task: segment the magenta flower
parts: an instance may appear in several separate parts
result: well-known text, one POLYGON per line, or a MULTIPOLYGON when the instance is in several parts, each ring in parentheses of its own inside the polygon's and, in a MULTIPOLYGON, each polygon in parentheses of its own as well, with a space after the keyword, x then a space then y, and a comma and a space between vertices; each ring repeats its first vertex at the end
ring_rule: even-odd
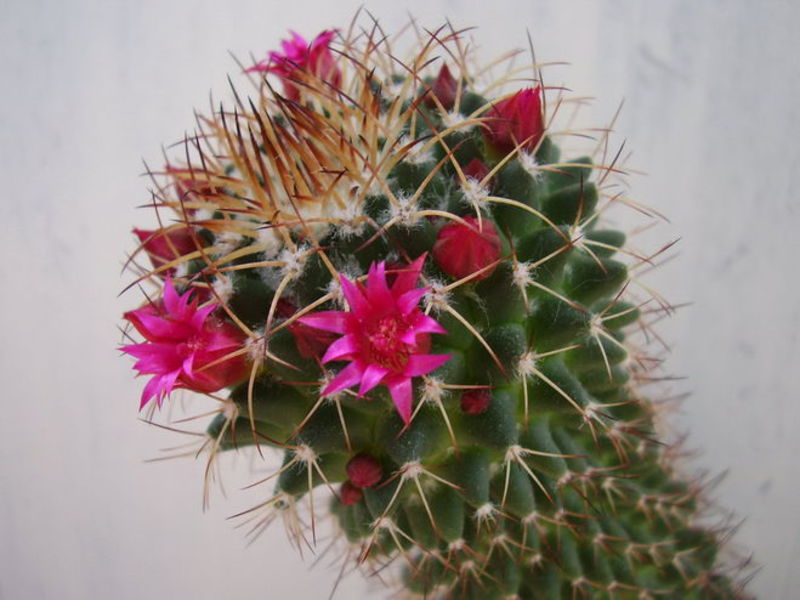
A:
POLYGON ((430 346, 430 333, 447 333, 438 323, 419 309, 419 302, 429 288, 415 287, 425 259, 424 254, 407 267, 398 269, 394 282, 389 288, 385 262, 375 263, 369 269, 366 286, 341 277, 342 290, 350 307, 350 311, 328 311, 312 314, 300 319, 303 324, 343 335, 328 347, 322 362, 345 360, 350 362, 322 391, 323 395, 334 394, 359 382, 359 398, 380 384, 387 386, 398 412, 406 424, 410 422, 412 407, 412 378, 431 372, 447 361, 451 355, 426 354, 430 346))
POLYGON ((274 73, 282 79, 285 95, 292 100, 299 99, 299 89, 296 83, 304 74, 308 74, 327 82, 337 88, 341 82, 341 73, 330 50, 330 42, 336 34, 336 30, 325 30, 309 43, 301 36, 294 31, 290 31, 292 38, 281 42, 282 51, 271 51, 266 59, 246 70, 250 72, 257 72, 274 73))
POLYGON ((174 388, 184 388, 205 393, 213 392, 243 379, 248 371, 247 361, 241 356, 224 358, 242 348, 246 336, 239 328, 212 315, 218 304, 210 304, 200 309, 198 297, 192 298, 192 289, 179 296, 169 277, 164 283, 162 300, 144 306, 124 315, 146 340, 146 342, 124 346, 122 350, 138 359, 134 367, 141 374, 154 375, 144 387, 141 399, 140 410, 155 396, 159 406, 174 388))
POLYGON ((505 153, 511 152, 518 144, 526 153, 534 151, 544 133, 544 120, 542 109, 541 87, 523 89, 510 97, 495 104, 486 114, 486 123, 487 129, 483 132, 487 140, 497 151, 505 153))

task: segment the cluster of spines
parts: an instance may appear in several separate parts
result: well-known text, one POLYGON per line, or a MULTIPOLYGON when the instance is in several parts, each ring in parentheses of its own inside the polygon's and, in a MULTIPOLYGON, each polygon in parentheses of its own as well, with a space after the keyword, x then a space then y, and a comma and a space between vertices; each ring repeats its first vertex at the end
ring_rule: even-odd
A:
POLYGON ((474 91, 458 32, 435 32, 411 64, 380 78, 376 73, 387 57, 373 30, 358 54, 352 41, 345 42, 343 89, 308 88, 306 104, 283 99, 261 79, 256 103, 236 96, 235 108, 198 121, 199 133, 186 141, 186 166, 168 169, 173 187, 159 186, 155 206, 175 209, 180 221, 164 230, 191 229, 196 247, 156 266, 157 275, 174 270, 184 283, 209 290, 249 338, 245 351, 254 359, 250 379, 236 386, 207 431, 214 450, 265 444, 285 448, 284 465, 275 473, 276 493, 264 505, 288 511, 321 484, 333 490, 332 509, 350 542, 360 546, 360 561, 405 560, 408 589, 424 595, 460 598, 661 597, 729 597, 730 582, 714 572, 717 534, 691 526, 699 490, 674 478, 663 464, 663 449, 654 441, 652 405, 639 398, 629 379, 650 368, 647 356, 631 358, 624 329, 634 324, 646 328, 647 303, 629 303, 621 298, 631 280, 628 265, 611 257, 622 250, 641 264, 652 260, 626 251, 622 232, 597 228, 598 217, 611 205, 632 203, 603 185, 617 165, 594 166, 589 157, 562 163, 553 136, 543 136, 534 151, 493 155, 481 134, 491 102, 474 91), (374 260, 408 261, 431 249, 443 221, 461 223, 466 215, 492 221, 501 233, 503 250, 489 277, 475 274, 456 280, 428 264, 425 306, 450 332, 433 344, 454 358, 416 384, 416 412, 406 426, 380 391, 362 401, 347 393, 328 398, 318 395, 327 373, 317 358, 302 351, 295 331, 301 316, 339 301, 337 278, 341 272, 363 273, 374 260), (335 484, 346 480, 348 460, 361 451, 376 457, 387 476, 352 504, 343 505, 335 484), (429 94, 431 80, 423 75, 435 49, 452 49, 461 72, 454 106, 450 110, 429 94), (490 390, 490 403, 476 415, 464 410, 458 399, 473 390, 490 390), (479 180, 464 173, 473 159, 489 165, 479 180))

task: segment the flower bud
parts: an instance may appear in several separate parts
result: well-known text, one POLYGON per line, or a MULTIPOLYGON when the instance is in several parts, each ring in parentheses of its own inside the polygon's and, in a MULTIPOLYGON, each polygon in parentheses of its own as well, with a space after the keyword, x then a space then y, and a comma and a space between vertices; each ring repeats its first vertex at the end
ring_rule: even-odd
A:
MULTIPOLYGON (((303 358, 321 358, 327 349, 335 340, 337 336, 331 332, 317 329, 309 326, 303 323, 299 320, 295 320, 287 328, 294 338, 296 345, 298 351, 303 358)), ((296 306, 292 303, 284 299, 279 299, 277 306, 277 311, 280 316, 288 318, 295 314, 297 310, 296 306)))
POLYGON ((211 184, 206 174, 196 169, 176 167, 167 163, 165 166, 165 173, 172 178, 174 186, 181 203, 181 210, 188 215, 194 215, 197 210, 190 205, 194 202, 216 196, 221 193, 221 189, 211 184))
MULTIPOLYGON (((169 230, 153 230, 153 231, 134 229, 133 233, 140 239, 141 246, 148 255, 154 268, 158 268, 180 257, 194 252, 198 247, 194 237, 187 226, 169 230)), ((163 276, 174 275, 174 267, 158 272, 163 276)))
POLYGON ((369 488, 374 486, 380 482, 383 477, 383 471, 379 462, 373 457, 363 453, 359 453, 350 460, 345 468, 350 481, 355 486, 361 488, 369 488))
MULTIPOLYGON (((489 173, 490 171, 488 167, 478 158, 474 158, 462 169, 465 176, 478 182, 482 182, 489 173)), ((491 183, 491 181, 487 182, 487 188, 491 183)))
POLYGON ((489 389, 474 389, 466 391, 462 394, 460 403, 462 411, 468 415, 478 415, 484 413, 488 408, 491 402, 491 394, 489 389))
POLYGON ((448 111, 454 107, 458 89, 458 82, 451 74, 446 64, 443 64, 437 77, 433 83, 429 92, 430 96, 426 100, 426 104, 431 107, 436 107, 437 105, 433 98, 435 97, 444 109, 448 111))
POLYGON ((342 485, 340 489, 340 498, 343 505, 347 506, 358 503, 363 498, 363 494, 362 490, 346 480, 342 485))
POLYGON ((504 153, 510 153, 518 144, 525 152, 531 152, 535 150, 544 132, 544 125, 540 86, 534 89, 528 88, 520 91, 508 98, 495 104, 486 114, 484 135, 488 143, 498 151, 504 153))
MULTIPOLYGON (((500 256, 502 245, 499 235, 493 223, 487 218, 482 218, 479 226, 478 219, 473 217, 464 217, 465 225, 455 222, 451 222, 445 225, 439 230, 432 252, 435 261, 442 270, 456 279, 460 279, 472 274, 497 261, 500 256)), ((494 266, 480 274, 475 280, 486 279, 494 270, 494 266)))

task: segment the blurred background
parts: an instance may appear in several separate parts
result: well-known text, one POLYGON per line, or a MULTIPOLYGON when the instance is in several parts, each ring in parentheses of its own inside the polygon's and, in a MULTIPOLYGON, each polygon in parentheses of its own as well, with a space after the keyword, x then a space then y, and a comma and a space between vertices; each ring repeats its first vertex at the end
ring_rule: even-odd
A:
MULTIPOLYGON (((789 1, 633 1, 443 0, 306 2, 232 1, 0 0, 0 135, 2 188, 0 330, 0 370, 5 388, 0 438, 0 599, 327 598, 338 572, 307 553, 304 561, 288 546, 280 522, 248 548, 243 534, 226 517, 254 502, 235 479, 226 482, 227 499, 215 486, 207 512, 202 507, 203 461, 190 458, 147 463, 184 439, 140 422, 137 410, 141 384, 117 351, 119 315, 139 302, 135 293, 117 297, 127 279, 119 272, 134 244, 130 227, 152 225, 151 214, 136 207, 149 201, 142 163, 162 165, 162 147, 193 130, 193 108, 206 109, 211 90, 218 99, 228 98, 227 78, 240 72, 229 52, 246 62, 277 46, 289 27, 310 38, 322 29, 346 25, 361 5, 392 32, 413 16, 432 29, 449 17, 456 27, 480 26, 472 35, 484 60, 533 40, 539 60, 571 63, 553 70, 548 81, 597 99, 586 112, 596 125, 607 125, 623 98, 625 104, 616 128, 633 154, 627 166, 644 172, 630 179, 634 197, 670 217, 659 233, 663 241, 680 238, 674 258, 647 279, 681 309, 659 330, 672 348, 668 370, 686 377, 675 389, 692 392, 671 422, 688 436, 692 469, 727 474, 711 495, 742 522, 733 543, 762 566, 749 589, 763 599, 795 598, 800 585, 800 504, 798 500, 800 319, 797 274, 799 207, 793 181, 800 168, 800 70, 797 59, 800 4, 789 1)), ((385 597, 355 576, 342 582, 337 598, 385 597)))

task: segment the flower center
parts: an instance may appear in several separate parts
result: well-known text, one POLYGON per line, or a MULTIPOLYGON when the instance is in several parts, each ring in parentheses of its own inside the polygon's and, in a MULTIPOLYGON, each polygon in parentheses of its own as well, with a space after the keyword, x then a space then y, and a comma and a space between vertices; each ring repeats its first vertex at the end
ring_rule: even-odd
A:
POLYGON ((387 316, 380 319, 365 331, 366 348, 369 361, 395 371, 401 371, 408 361, 408 349, 400 338, 405 328, 404 323, 392 316, 387 316))
POLYGON ((175 351, 180 357, 185 358, 203 349, 203 342, 200 336, 192 335, 183 342, 176 345, 175 351))

